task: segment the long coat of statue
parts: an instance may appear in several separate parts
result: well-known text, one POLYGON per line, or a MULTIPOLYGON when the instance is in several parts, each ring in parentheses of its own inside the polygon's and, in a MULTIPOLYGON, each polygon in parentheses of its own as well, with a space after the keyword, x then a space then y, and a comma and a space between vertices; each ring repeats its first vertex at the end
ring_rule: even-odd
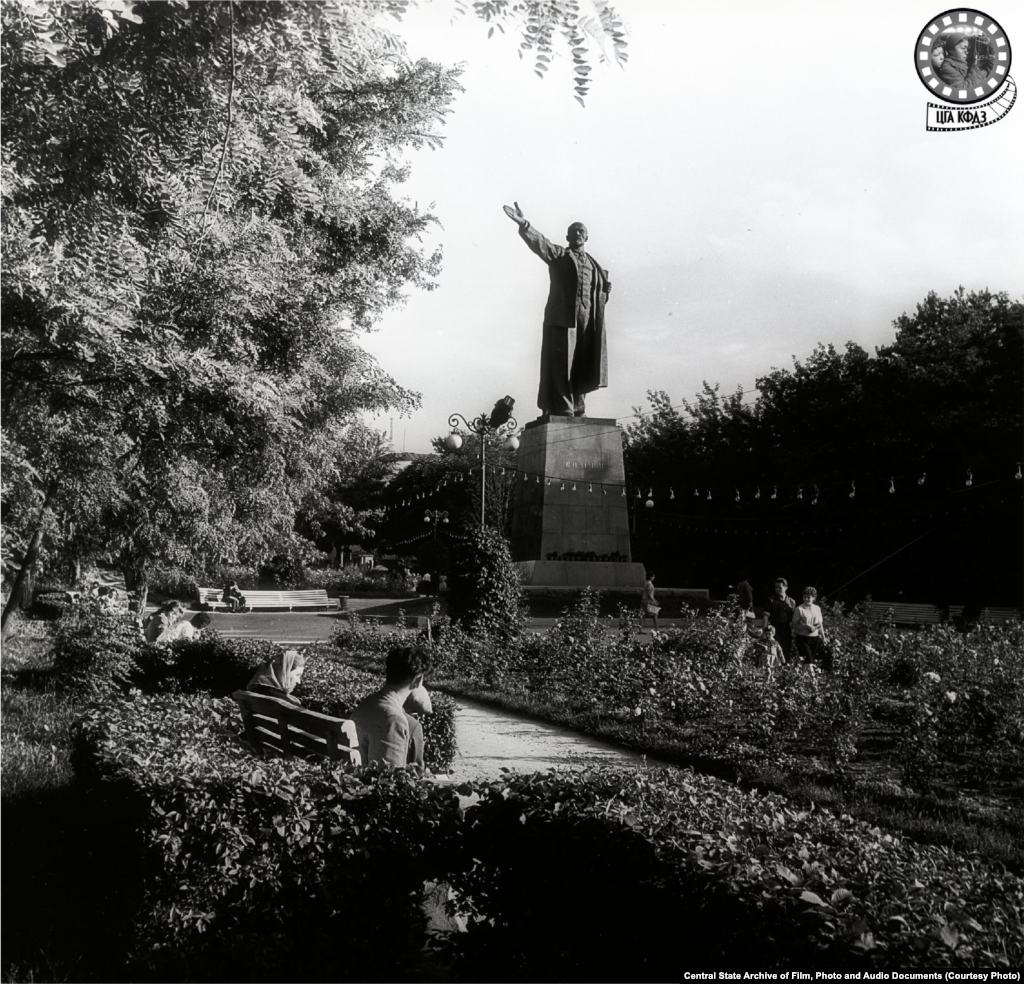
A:
POLYGON ((575 251, 552 243, 525 221, 518 232, 530 249, 548 265, 550 281, 549 295, 545 309, 538 405, 544 412, 555 413, 582 414, 584 395, 608 384, 607 350, 604 311, 611 285, 606 270, 583 250, 575 251), (583 262, 589 265, 590 285, 585 297, 580 295, 580 266, 583 262))

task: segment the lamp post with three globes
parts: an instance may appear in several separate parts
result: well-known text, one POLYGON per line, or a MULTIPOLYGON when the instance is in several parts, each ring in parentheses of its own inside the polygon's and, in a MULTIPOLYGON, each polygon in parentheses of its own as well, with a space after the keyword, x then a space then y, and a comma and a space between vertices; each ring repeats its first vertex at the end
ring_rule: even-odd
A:
POLYGON ((478 435, 480 442, 480 479, 481 485, 480 522, 481 528, 485 527, 486 438, 493 433, 496 437, 504 437, 504 447, 509 450, 516 450, 520 444, 514 433, 518 425, 511 413, 515 400, 507 395, 504 399, 497 401, 490 414, 482 414, 471 421, 460 414, 451 414, 448 423, 452 431, 445 440, 446 447, 455 452, 462 446, 462 437, 456 431, 460 424, 468 430, 478 435))

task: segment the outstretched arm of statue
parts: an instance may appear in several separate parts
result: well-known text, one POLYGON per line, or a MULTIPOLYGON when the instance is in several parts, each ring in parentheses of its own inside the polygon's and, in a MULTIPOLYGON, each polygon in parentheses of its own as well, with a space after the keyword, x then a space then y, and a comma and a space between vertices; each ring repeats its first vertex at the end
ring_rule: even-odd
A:
POLYGON ((513 206, 503 206, 503 210, 508 217, 517 223, 521 227, 526 224, 527 220, 524 214, 516 201, 513 206))
POLYGON ((524 214, 516 201, 514 207, 502 206, 506 215, 518 224, 520 237, 524 240, 530 249, 546 263, 550 264, 566 251, 562 248, 554 245, 527 221, 524 214))

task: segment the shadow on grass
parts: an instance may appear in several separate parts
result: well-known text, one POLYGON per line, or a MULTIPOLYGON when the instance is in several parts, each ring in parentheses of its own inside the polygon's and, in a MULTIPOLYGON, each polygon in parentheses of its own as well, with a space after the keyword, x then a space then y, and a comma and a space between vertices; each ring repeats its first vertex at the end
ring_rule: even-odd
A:
POLYGON ((137 869, 139 858, 128 817, 113 817, 99 812, 91 797, 75 784, 5 800, 3 807, 5 890, 3 976, 6 981, 98 981, 122 979, 133 914, 142 901, 137 869))

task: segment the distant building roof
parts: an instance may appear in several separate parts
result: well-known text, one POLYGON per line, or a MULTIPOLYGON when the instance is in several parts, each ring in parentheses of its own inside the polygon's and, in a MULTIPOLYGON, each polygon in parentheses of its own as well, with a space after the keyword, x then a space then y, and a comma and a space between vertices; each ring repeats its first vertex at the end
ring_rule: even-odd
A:
POLYGON ((433 454, 401 452, 392 455, 390 460, 393 468, 396 475, 402 471, 415 461, 426 459, 433 458, 433 454))

